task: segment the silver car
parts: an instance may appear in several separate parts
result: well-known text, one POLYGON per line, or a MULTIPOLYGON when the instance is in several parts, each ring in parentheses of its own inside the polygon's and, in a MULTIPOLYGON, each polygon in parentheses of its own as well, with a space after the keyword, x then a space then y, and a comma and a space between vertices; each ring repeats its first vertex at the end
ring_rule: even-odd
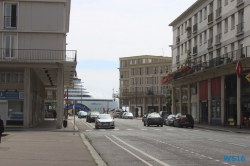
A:
POLYGON ((114 120, 111 116, 110 114, 101 114, 97 116, 95 123, 95 127, 96 129, 103 128, 110 128, 114 129, 115 128, 115 124, 114 120))

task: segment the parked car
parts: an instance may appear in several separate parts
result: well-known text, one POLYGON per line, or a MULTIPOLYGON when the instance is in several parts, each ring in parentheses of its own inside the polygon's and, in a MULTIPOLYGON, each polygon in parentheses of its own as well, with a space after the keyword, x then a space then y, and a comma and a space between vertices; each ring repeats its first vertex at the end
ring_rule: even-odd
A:
POLYGON ((178 113, 175 118, 174 121, 173 126, 181 127, 185 126, 186 128, 189 127, 194 128, 194 120, 192 116, 193 115, 188 114, 184 114, 178 113))
POLYGON ((83 111, 79 111, 78 114, 78 118, 86 118, 87 114, 87 112, 83 111))
POLYGON ((115 109, 114 114, 113 112, 113 117, 116 118, 117 118, 121 115, 119 114, 124 110, 119 109, 115 109))
POLYGON ((172 114, 170 115, 164 120, 164 124, 167 126, 168 125, 169 126, 173 126, 174 118, 175 120, 175 115, 172 114))
POLYGON ((100 113, 96 111, 91 112, 93 111, 89 111, 86 118, 86 122, 92 123, 90 122, 95 122, 96 118, 100 113))
POLYGON ((123 116, 125 120, 126 119, 133 119, 133 114, 130 112, 125 112, 123 116))
POLYGON ((162 128, 163 126, 164 119, 162 117, 161 118, 159 113, 151 113, 149 114, 148 114, 144 121, 144 126, 157 125, 157 126, 161 125, 162 128))
POLYGON ((128 112, 123 110, 122 110, 119 115, 119 118, 123 118, 123 114, 126 112, 128 112))
POLYGON ((96 119, 95 123, 95 127, 96 129, 101 128, 110 128, 114 129, 115 128, 115 124, 114 120, 110 114, 99 114, 96 119))
POLYGON ((162 118, 165 119, 171 114, 171 113, 167 111, 160 111, 159 113, 162 118))

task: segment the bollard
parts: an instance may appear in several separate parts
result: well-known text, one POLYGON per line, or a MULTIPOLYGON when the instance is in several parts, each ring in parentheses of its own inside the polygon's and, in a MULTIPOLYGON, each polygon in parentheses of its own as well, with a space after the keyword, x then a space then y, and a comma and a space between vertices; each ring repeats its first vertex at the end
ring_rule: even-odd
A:
POLYGON ((63 127, 66 128, 67 126, 67 120, 64 120, 63 123, 63 127))

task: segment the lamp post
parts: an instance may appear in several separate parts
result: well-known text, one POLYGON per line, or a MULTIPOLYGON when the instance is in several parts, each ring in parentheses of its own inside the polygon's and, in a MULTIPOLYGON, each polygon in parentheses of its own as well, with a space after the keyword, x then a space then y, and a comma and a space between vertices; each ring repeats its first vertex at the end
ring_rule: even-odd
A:
POLYGON ((136 113, 135 111, 136 117, 137 118, 138 117, 138 113, 137 104, 137 82, 135 80, 134 84, 135 82, 135 95, 136 95, 135 99, 135 103, 136 105, 135 109, 136 113))

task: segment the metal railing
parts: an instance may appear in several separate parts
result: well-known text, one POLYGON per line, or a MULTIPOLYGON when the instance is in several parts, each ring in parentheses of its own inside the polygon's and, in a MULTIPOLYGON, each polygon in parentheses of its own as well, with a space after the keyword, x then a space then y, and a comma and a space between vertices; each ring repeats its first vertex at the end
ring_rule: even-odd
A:
POLYGON ((29 62, 58 62, 67 61, 76 62, 77 60, 77 51, 75 50, 54 50, 34 49, 14 49, 0 48, 0 61, 10 61, 29 62))
POLYGON ((218 33, 220 34, 216 35, 216 44, 221 42, 222 34, 223 33, 218 33))
POLYGON ((239 23, 237 26, 236 24, 237 30, 237 34, 240 33, 244 31, 244 22, 239 23))
POLYGON ((216 18, 220 17, 221 15, 222 8, 220 6, 216 11, 216 18))
MULTIPOLYGON (((235 62, 242 59, 246 58, 250 58, 250 46, 247 47, 244 47, 234 51, 226 53, 218 57, 205 61, 201 61, 191 60, 193 63, 192 62, 189 66, 191 69, 192 70, 188 69, 188 72, 184 72, 187 74, 184 74, 186 76, 190 74, 196 73, 199 72, 210 69, 216 68, 220 66, 229 64, 230 63, 235 62)), ((177 72, 173 73, 173 78, 176 79, 183 77, 183 73, 182 69, 180 69, 179 72, 177 72)))

